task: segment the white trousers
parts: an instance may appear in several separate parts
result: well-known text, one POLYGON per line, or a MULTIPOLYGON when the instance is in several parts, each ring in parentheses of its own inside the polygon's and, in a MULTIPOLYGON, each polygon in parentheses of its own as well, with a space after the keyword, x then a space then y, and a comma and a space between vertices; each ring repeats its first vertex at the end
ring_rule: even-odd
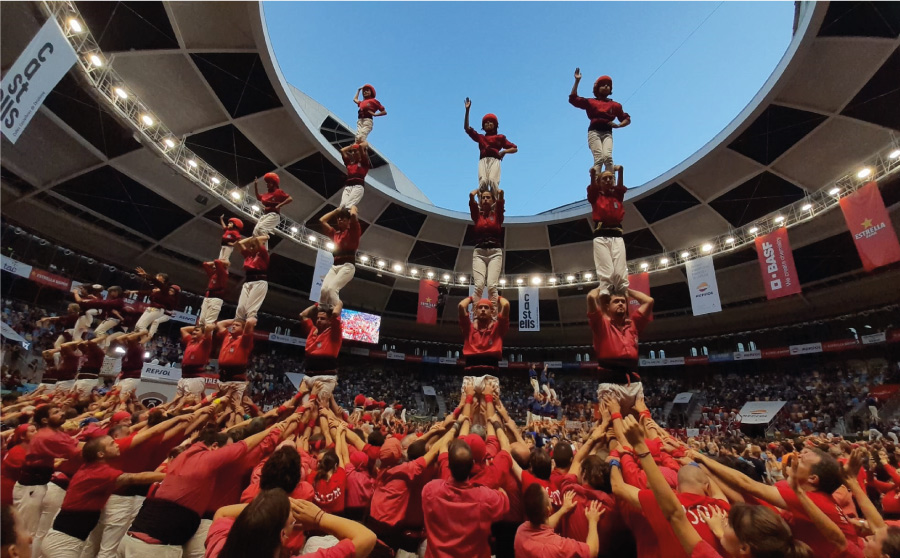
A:
POLYGON ((236 388, 232 396, 232 400, 237 404, 241 403, 245 391, 249 384, 247 381, 218 381, 219 390, 223 390, 231 386, 235 386, 236 388))
POLYGON ((81 341, 86 333, 89 331, 93 323, 94 316, 97 312, 96 308, 89 310, 83 315, 79 317, 73 329, 73 340, 81 341))
POLYGON ((107 318, 97 326, 94 331, 94 336, 99 336, 105 333, 119 324, 120 320, 113 318, 107 318))
POLYGON ((70 535, 51 529, 43 541, 42 546, 42 555, 51 558, 80 558, 85 542, 70 535))
POLYGON ((75 381, 74 388, 80 398, 89 397, 93 389, 98 386, 100 382, 99 378, 92 379, 80 379, 75 381))
POLYGON ((196 396, 202 396, 205 390, 206 379, 201 377, 196 378, 183 378, 178 381, 176 392, 176 397, 181 396, 187 393, 196 396))
POLYGON ((165 545, 152 545, 130 536, 126 535, 122 540, 118 553, 119 558, 182 558, 183 551, 183 547, 179 546, 165 545))
POLYGON ((259 280, 257 281, 245 282, 242 287, 235 316, 236 321, 246 322, 248 319, 255 318, 265 299, 268 289, 268 284, 266 280, 259 280))
POLYGON ((58 381, 55 385, 54 391, 64 393, 71 391, 75 386, 76 380, 67 380, 63 381, 58 381))
POLYGON ((588 146, 592 153, 594 161, 594 167, 598 173, 602 171, 603 164, 607 170, 612 171, 613 163, 613 139, 611 131, 605 132, 600 132, 593 130, 588 130, 588 146))
MULTIPOLYGON (((49 531, 65 497, 66 491, 52 483, 48 483, 46 493, 41 504, 41 513, 37 528, 33 537, 32 558, 40 558, 45 555, 42 552, 42 546, 43 540, 49 531)), ((53 555, 47 558, 55 558, 53 555)))
POLYGON ((622 237, 599 237, 593 239, 593 252, 594 262, 601 293, 609 295, 616 294, 625 295, 629 286, 625 246, 622 237))
POLYGON ((357 184, 355 185, 349 185, 344 187, 342 195, 340 207, 348 209, 354 206, 358 206, 362 199, 364 194, 364 186, 357 184))
POLYGON ((280 214, 274 212, 267 213, 260 217, 252 232, 253 236, 271 235, 276 230, 278 225, 280 222, 280 214))
POLYGON ((462 384, 462 392, 465 393, 467 386, 471 385, 474 387, 476 394, 482 394, 485 386, 489 385, 492 386, 494 395, 499 397, 500 391, 499 379, 495 376, 491 375, 485 375, 480 377, 464 376, 462 384))
POLYGON ((111 495, 101 513, 99 522, 88 538, 81 558, 115 558, 118 553, 119 546, 126 534, 128 529, 142 506, 145 496, 136 496, 111 495))
POLYGON ((166 321, 168 321, 169 317, 163 308, 150 307, 145 309, 135 326, 135 332, 150 331, 152 337, 158 328, 159 323, 166 321))
POLYGON ((214 325, 217 321, 219 315, 223 304, 223 300, 219 298, 204 298, 198 319, 198 325, 214 325))
POLYGON ((233 246, 221 246, 220 249, 219 255, 217 259, 224 261, 230 261, 230 258, 233 251, 233 246))
POLYGON ((341 289, 351 281, 355 274, 355 265, 349 262, 339 265, 332 266, 323 280, 320 296, 320 302, 332 305, 333 306, 340 302, 339 294, 341 289))
POLYGON ((362 118, 357 121, 356 143, 366 140, 368 136, 371 132, 373 128, 373 118, 362 118))
POLYGON ((201 519, 200 524, 194 535, 183 547, 183 558, 203 558, 205 553, 205 544, 209 529, 213 520, 201 519))
POLYGON ((482 191, 490 190, 496 199, 501 177, 501 159, 492 157, 479 158, 478 173, 479 190, 482 191))
POLYGON ((494 308, 497 308, 499 279, 501 275, 503 254, 501 248, 475 248, 473 255, 473 264, 472 264, 474 284, 474 298, 476 304, 482 298, 485 286, 488 290, 488 295, 494 308))
POLYGON ((36 532, 41 514, 41 507, 42 501, 47 491, 47 485, 24 486, 17 482, 14 486, 13 493, 13 503, 20 519, 25 533, 32 535, 36 532))
MULTIPOLYGON (((305 375, 301 380, 301 384, 306 385, 311 392, 314 385, 317 381, 323 383, 318 395, 318 400, 323 402, 331 398, 335 387, 336 387, 337 377, 336 375, 323 375, 313 376, 305 375)), ((303 405, 307 403, 309 399, 309 395, 307 392, 302 401, 303 405)))
POLYGON ((133 393, 134 393, 141 382, 140 378, 124 378, 116 381, 115 385, 120 388, 120 399, 126 399, 133 393))
POLYGON ((610 395, 616 399, 620 405, 622 414, 625 415, 631 411, 638 396, 643 394, 643 389, 641 381, 633 382, 626 385, 607 383, 600 383, 597 392, 599 402, 603 400, 604 395, 610 395))

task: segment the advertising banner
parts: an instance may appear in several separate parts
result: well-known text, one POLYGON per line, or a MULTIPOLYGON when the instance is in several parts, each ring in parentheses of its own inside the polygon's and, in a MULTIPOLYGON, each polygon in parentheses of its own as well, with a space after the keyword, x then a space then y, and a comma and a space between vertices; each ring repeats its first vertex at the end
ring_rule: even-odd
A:
POLYGON ((31 277, 32 266, 23 263, 13 259, 1 256, 0 257, 0 267, 2 270, 27 279, 31 277))
POLYGON ((879 333, 871 334, 862 336, 861 339, 863 344, 875 344, 882 343, 886 341, 886 332, 881 332, 879 333))
POLYGON ((787 228, 781 227, 764 236, 756 237, 755 242, 763 282, 768 300, 770 300, 802 292, 799 282, 793 257, 789 242, 787 228))
POLYGON ((791 355, 791 351, 789 347, 778 347, 780 348, 761 349, 761 357, 764 359, 771 359, 780 358, 791 355))
MULTIPOLYGON (((650 290, 649 273, 645 272, 632 274, 628 275, 629 287, 631 289, 643 293, 650 296, 650 290)), ((632 318, 639 308, 641 304, 635 299, 629 299, 629 314, 632 318)), ((652 319, 652 314, 650 318, 652 319)))
POLYGON ((174 311, 170 320, 182 323, 192 324, 196 323, 198 316, 187 312, 178 311, 174 311))
POLYGON ((392 351, 388 351, 387 354, 387 359, 390 360, 398 360, 402 361, 405 360, 405 353, 396 352, 392 351))
POLYGON ((67 278, 38 269, 32 268, 29 279, 40 284, 68 292, 71 282, 68 278, 67 278))
POLYGON ((682 404, 689 403, 692 397, 693 393, 689 392, 684 392, 677 394, 673 400, 673 404, 682 404))
POLYGON ((740 424, 765 424, 769 423, 786 403, 785 401, 754 401, 745 403, 739 412, 740 424))
POLYGON ((63 77, 77 60, 77 56, 54 18, 49 18, 3 77, 0 89, 0 131, 11 143, 15 143, 43 102, 47 95, 63 77))
POLYGON ((333 265, 334 258, 332 253, 326 250, 318 249, 316 258, 316 262, 313 276, 309 299, 314 302, 320 302, 322 284, 325 276, 329 272, 333 265))
POLYGON ((439 363, 445 365, 455 365, 457 364, 457 360, 456 358, 448 357, 440 357, 439 359, 439 363))
POLYGON ((789 351, 790 355, 798 355, 819 353, 823 352, 822 343, 807 343, 809 344, 792 345, 789 347, 789 351))
POLYGON ((419 323, 432 325, 437 323, 438 291, 439 282, 432 280, 422 279, 419 284, 419 293, 416 322, 419 323))
POLYGON ((870 182, 855 192, 840 200, 841 209, 865 270, 870 271, 876 268, 900 261, 900 245, 876 182, 870 182))
POLYGON ((299 346, 305 346, 307 340, 303 338, 278 334, 274 333, 268 333, 268 339, 270 342, 274 342, 294 345, 299 346))
POLYGON ((691 299, 693 315, 697 316, 721 311, 721 304, 718 291, 713 260, 711 256, 707 256, 686 261, 686 271, 691 299))
POLYGON ((684 357, 675 357, 671 358, 639 359, 639 367, 665 366, 685 365, 685 361, 684 357))
POLYGON ((762 352, 759 350, 752 351, 738 351, 733 353, 733 357, 735 361, 746 360, 757 360, 762 358, 762 352))
POLYGON ((822 348, 823 352, 834 352, 846 350, 850 350, 858 348, 860 344, 856 339, 845 339, 843 340, 838 340, 822 342, 822 348))
POLYGON ((180 368, 169 367, 151 364, 152 363, 144 363, 142 368, 141 379, 146 379, 169 382, 176 382, 181 379, 182 373, 180 368))
POLYGON ((525 331, 540 332, 539 292, 539 288, 535 287, 518 287, 519 319, 519 331, 525 331))

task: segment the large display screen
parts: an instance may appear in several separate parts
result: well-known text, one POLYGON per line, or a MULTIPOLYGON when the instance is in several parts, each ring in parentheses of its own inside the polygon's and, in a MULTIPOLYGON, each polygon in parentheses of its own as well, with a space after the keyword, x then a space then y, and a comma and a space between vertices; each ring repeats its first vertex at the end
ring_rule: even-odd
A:
POLYGON ((351 310, 343 309, 341 313, 341 319, 343 327, 342 335, 344 339, 352 340, 376 344, 379 340, 381 317, 376 315, 351 310))

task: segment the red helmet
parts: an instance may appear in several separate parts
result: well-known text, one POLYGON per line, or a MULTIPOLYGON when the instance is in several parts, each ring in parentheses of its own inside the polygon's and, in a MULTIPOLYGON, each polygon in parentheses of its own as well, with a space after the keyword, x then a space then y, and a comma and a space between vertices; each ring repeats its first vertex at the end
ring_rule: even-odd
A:
POLYGON ((369 84, 365 84, 362 88, 363 92, 366 88, 367 89, 371 90, 371 94, 372 98, 376 98, 376 92, 373 86, 369 84))
POLYGON ((270 185, 273 185, 277 188, 280 184, 280 180, 279 176, 275 173, 270 172, 265 174, 263 178, 266 183, 270 185))
POLYGON ((593 86, 593 92, 596 97, 597 95, 597 91, 600 84, 604 83, 608 83, 612 90, 612 81, 611 77, 607 75, 603 75, 598 78, 595 82, 593 86))
POLYGON ((236 229, 240 231, 243 229, 243 223, 240 219, 236 218, 229 218, 228 222, 233 224, 235 228, 236 229))
POLYGON ((494 123, 496 129, 498 126, 498 120, 497 116, 491 113, 489 113, 484 115, 482 119, 482 127, 485 122, 490 121, 494 123))

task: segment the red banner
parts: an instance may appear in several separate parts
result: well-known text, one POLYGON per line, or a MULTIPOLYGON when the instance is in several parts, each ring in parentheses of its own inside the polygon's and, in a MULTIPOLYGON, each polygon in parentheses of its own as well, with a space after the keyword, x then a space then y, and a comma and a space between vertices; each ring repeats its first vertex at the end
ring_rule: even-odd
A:
POLYGON ((417 310, 417 323, 428 324, 436 324, 437 319, 438 293, 438 287, 439 283, 436 281, 423 279, 420 282, 419 296, 417 310))
MULTIPOLYGON (((632 290, 640 292, 650 296, 650 292, 649 273, 645 272, 628 275, 629 287, 632 290)), ((629 299, 629 316, 632 318, 639 308, 641 304, 635 299, 629 299)), ((649 318, 652 319, 652 314, 649 318)))
POLYGON ((694 357, 690 355, 689 357, 685 357, 684 361, 685 365, 695 365, 708 364, 709 360, 708 356, 698 356, 694 357))
POLYGON ((896 384, 882 384, 884 385, 876 386, 869 390, 869 393, 873 396, 879 399, 883 400, 895 394, 900 389, 900 385, 896 384))
POLYGON ((800 293, 801 287, 799 282, 786 228, 782 227, 768 234, 754 239, 766 294, 769 300, 800 293))
POLYGON ((761 349, 761 358, 765 359, 769 359, 786 357, 791 355, 789 347, 779 347, 781 348, 761 349))
POLYGON ((31 269, 29 279, 43 285, 66 291, 68 291, 71 281, 67 278, 34 268, 31 269))
POLYGON ((823 352, 834 352, 858 348, 860 345, 859 341, 852 339, 846 339, 842 340, 838 340, 822 342, 822 348, 823 352))
POLYGON ((841 199, 840 203, 844 217, 850 232, 853 236, 855 244, 865 270, 870 271, 876 268, 900 261, 900 243, 894 230, 876 182, 870 182, 856 192, 841 199))

